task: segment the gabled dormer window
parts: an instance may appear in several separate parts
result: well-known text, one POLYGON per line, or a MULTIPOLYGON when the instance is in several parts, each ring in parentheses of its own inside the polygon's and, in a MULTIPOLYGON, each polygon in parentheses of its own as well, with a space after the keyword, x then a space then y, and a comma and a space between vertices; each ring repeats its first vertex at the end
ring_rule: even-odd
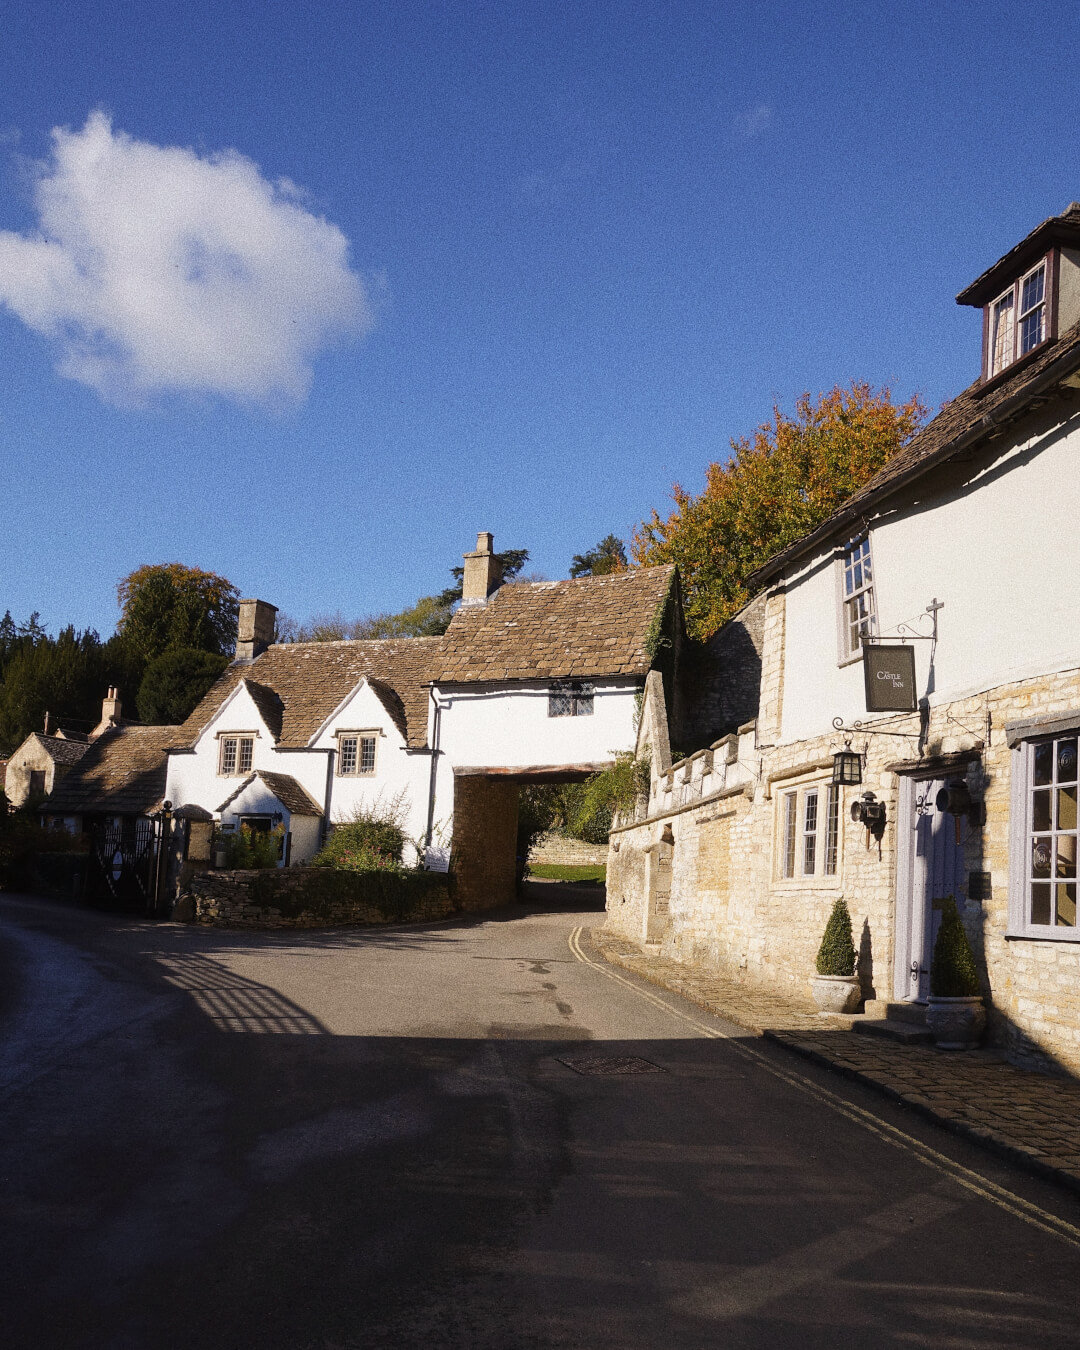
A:
POLYGON ((1039 263, 989 305, 986 378, 993 377, 1044 342, 1049 334, 1047 318, 1047 258, 1039 263))

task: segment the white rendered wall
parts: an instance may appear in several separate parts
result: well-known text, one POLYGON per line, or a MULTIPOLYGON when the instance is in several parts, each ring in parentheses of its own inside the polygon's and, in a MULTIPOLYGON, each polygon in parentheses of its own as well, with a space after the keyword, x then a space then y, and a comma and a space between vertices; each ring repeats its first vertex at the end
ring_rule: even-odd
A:
POLYGON ((628 682, 594 682, 593 714, 585 716, 548 717, 548 683, 531 686, 490 685, 438 690, 441 711, 440 748, 454 766, 515 767, 608 762, 621 752, 632 752, 635 744, 635 693, 639 685, 628 682))
MULTIPOLYGON (((1080 434, 1075 417, 1014 446, 1003 438, 1001 455, 961 486, 871 525, 871 543, 880 637, 893 636, 899 623, 913 623, 934 597, 943 602, 930 703, 935 705, 1032 675, 1080 667, 1080 455, 1080 434)), ((782 740, 785 744, 828 732, 832 717, 866 720, 862 661, 838 667, 837 567, 831 551, 816 558, 787 582, 782 740)), ((930 643, 916 642, 917 692, 927 693, 930 643)), ((921 620, 920 631, 930 631, 929 619, 921 620)))

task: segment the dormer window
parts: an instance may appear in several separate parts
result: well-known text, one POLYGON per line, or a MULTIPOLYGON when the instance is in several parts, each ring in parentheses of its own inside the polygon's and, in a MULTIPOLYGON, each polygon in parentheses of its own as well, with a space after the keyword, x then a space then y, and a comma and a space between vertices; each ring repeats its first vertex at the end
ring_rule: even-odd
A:
POLYGON ((1048 335, 1047 310, 1047 260, 1043 259, 1037 266, 1025 274, 989 306, 989 328, 987 350, 987 379, 995 376, 1045 341, 1048 335))

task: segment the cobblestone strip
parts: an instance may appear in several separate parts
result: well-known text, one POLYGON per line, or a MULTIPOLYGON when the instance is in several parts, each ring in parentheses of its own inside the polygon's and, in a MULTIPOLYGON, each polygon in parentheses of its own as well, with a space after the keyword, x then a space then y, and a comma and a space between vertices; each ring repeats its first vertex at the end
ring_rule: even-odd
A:
POLYGON ((1070 1078, 1044 1075, 1007 1064, 994 1051, 944 1052, 929 1046, 907 1046, 851 1033, 852 1018, 820 1016, 808 1001, 804 1006, 658 956, 648 955, 624 939, 594 929, 591 942, 605 959, 681 996, 712 1013, 848 1077, 868 1085, 956 1133, 1040 1175, 1080 1192, 1080 1082, 1070 1078))

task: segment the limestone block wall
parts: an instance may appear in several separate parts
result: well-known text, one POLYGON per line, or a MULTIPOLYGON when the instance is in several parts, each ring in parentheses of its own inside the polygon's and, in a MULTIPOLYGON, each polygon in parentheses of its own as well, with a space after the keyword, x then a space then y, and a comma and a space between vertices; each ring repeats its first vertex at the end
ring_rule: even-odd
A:
POLYGON ((649 859, 667 828, 674 839, 671 896, 661 951, 672 958, 721 970, 729 976, 778 991, 805 992, 825 923, 836 897, 843 895, 851 912, 865 998, 894 999, 898 852, 912 847, 912 821, 897 819, 903 770, 918 765, 920 776, 965 777, 973 797, 985 803, 985 826, 960 822, 965 885, 956 902, 974 949, 991 1013, 990 1038, 1018 1062, 1080 1070, 1080 944, 1008 936, 1012 754, 1005 733, 1006 722, 1080 711, 1080 670, 1016 682, 931 708, 923 756, 918 753, 919 716, 888 719, 889 730, 917 733, 911 738, 855 735, 853 748, 866 752, 863 784, 842 790, 837 876, 785 881, 779 875, 779 796, 802 783, 827 783, 838 733, 776 747, 765 743, 762 732, 741 735, 732 761, 730 740, 654 776, 646 816, 612 832, 608 863, 608 929, 642 942, 649 903, 649 859), (870 789, 886 806, 888 822, 881 849, 848 814, 853 798, 870 789), (987 878, 974 894, 967 884, 973 874, 987 878), (970 756, 958 766, 950 756, 970 756))

